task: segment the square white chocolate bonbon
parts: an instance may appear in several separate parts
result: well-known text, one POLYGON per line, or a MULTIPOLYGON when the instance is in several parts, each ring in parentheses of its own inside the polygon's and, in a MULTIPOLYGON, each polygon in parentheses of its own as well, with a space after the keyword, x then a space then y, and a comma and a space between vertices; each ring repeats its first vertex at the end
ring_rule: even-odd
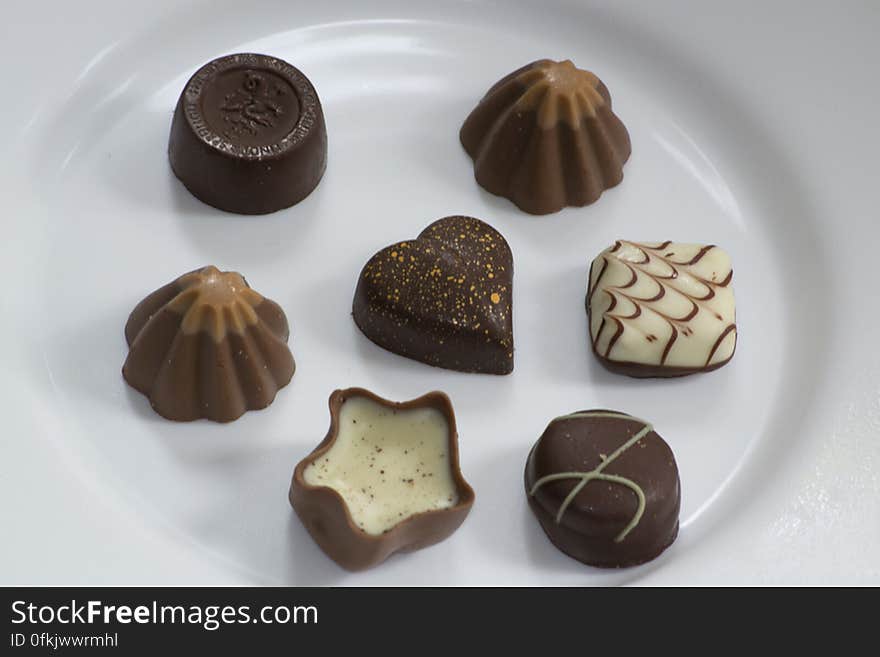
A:
POLYGON ((667 370, 672 374, 683 374, 714 369, 726 363, 734 354, 737 336, 730 256, 718 246, 669 242, 641 243, 620 240, 599 255, 592 263, 587 299, 593 352, 610 368, 638 376, 664 376, 667 370))

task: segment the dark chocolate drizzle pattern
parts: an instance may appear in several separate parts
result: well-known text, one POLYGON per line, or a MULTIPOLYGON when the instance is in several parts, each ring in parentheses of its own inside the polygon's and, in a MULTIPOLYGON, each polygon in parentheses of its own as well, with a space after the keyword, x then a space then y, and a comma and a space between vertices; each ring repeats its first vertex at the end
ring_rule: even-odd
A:
MULTIPOLYGON (((712 313, 719 321, 723 318, 705 303, 716 296, 716 289, 728 287, 732 279, 732 268, 728 271, 720 282, 701 277, 688 270, 688 275, 705 286, 707 293, 701 297, 691 294, 686 290, 674 286, 675 291, 685 296, 690 301, 691 309, 682 316, 672 316, 651 305, 663 299, 671 286, 668 282, 679 278, 685 269, 697 264, 706 254, 715 249, 715 245, 704 246, 691 258, 685 261, 674 260, 671 253, 664 253, 672 243, 668 240, 655 246, 631 241, 617 240, 612 248, 602 255, 602 268, 587 293, 588 306, 592 304, 593 298, 600 289, 610 297, 610 304, 606 310, 599 328, 592 337, 593 348, 599 354, 598 343, 609 320, 615 324, 615 331, 601 355, 608 358, 614 346, 625 330, 625 321, 636 319, 645 311, 650 311, 661 317, 670 326, 671 334, 664 347, 658 365, 664 365, 673 346, 680 335, 690 336, 694 330, 687 324, 701 312, 712 313), (635 263, 621 259, 617 260, 631 271, 631 279, 622 286, 601 286, 609 264, 609 254, 617 251, 625 244, 641 250, 643 259, 635 263), (645 276, 657 283, 657 293, 649 297, 636 297, 625 291, 636 285, 640 276, 645 276), (662 275, 649 271, 646 267, 653 257, 666 264, 671 272, 667 275, 662 275), (632 303, 634 309, 629 315, 620 315, 612 313, 618 304, 618 298, 624 298, 632 303)), ((708 354, 703 366, 708 366, 726 336, 737 328, 735 322, 730 322, 723 328, 708 354)), ((648 342, 656 341, 656 336, 648 336, 648 342)))

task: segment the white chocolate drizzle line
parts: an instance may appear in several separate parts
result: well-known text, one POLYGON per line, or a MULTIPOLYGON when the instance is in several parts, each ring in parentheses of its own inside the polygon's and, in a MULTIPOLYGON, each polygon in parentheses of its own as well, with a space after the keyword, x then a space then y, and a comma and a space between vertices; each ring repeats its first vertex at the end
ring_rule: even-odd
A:
MULTIPOLYGON (((645 244, 618 239, 609 252, 614 253, 624 243, 640 249, 645 259, 638 263, 618 261, 630 270, 632 277, 625 285, 614 287, 609 286, 602 289, 611 299, 610 305, 605 311, 605 317, 592 339, 595 348, 603 332, 606 319, 614 321, 617 327, 605 350, 604 357, 609 357, 611 351, 624 331, 623 320, 634 320, 641 315, 643 304, 657 302, 666 295, 667 285, 663 282, 677 279, 681 273, 679 267, 689 267, 700 261, 715 245, 704 246, 688 261, 678 262, 661 254, 673 242, 667 241, 653 247, 645 244), (623 291, 637 283, 639 274, 645 275, 657 284, 658 292, 653 297, 643 298, 632 296, 623 291), (665 263, 670 269, 670 274, 665 276, 652 273, 642 266, 649 263, 652 256, 665 263), (631 315, 617 315, 610 313, 617 306, 617 295, 629 300, 635 309, 631 315)), ((677 288, 673 288, 689 300, 693 308, 682 317, 672 317, 653 307, 644 306, 667 322, 671 329, 670 337, 662 352, 659 365, 664 365, 673 345, 677 339, 680 332, 687 336, 693 330, 686 325, 702 310, 713 312, 703 303, 715 297, 715 287, 727 287, 732 279, 732 268, 721 282, 710 281, 688 271, 689 276, 706 288, 705 296, 696 296, 677 288)), ((725 337, 737 328, 735 323, 730 323, 720 333, 706 359, 704 366, 708 366, 725 337)), ((599 288, 608 265, 607 256, 603 256, 603 266, 587 296, 591 299, 599 288)))
POLYGON ((557 417, 551 423, 564 420, 586 417, 601 417, 631 420, 644 424, 643 428, 634 435, 590 472, 566 472, 547 475, 537 480, 528 494, 532 497, 541 486, 549 482, 567 479, 581 479, 579 483, 573 487, 560 506, 555 518, 556 523, 559 524, 567 508, 579 492, 592 480, 598 480, 621 484, 629 488, 637 495, 638 507, 630 521, 614 539, 616 543, 622 542, 626 537, 638 524, 645 511, 646 501, 644 490, 635 482, 628 478, 603 472, 604 468, 653 430, 653 425, 635 417, 620 413, 593 411, 585 411, 557 417))

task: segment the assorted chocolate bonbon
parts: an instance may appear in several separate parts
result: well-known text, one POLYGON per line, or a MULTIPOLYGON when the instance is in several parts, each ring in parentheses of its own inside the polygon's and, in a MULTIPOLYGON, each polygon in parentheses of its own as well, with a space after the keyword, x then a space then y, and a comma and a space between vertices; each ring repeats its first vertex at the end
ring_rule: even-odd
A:
MULTIPOLYGON (((361 388, 349 388, 330 395, 330 427, 323 441, 294 468, 288 500, 317 544, 338 564, 353 571, 375 566, 396 552, 411 551, 442 541, 460 527, 475 500, 460 470, 455 414, 448 396, 436 391, 406 402, 392 402, 361 388)), ((327 166, 327 135, 318 94, 302 72, 277 57, 245 53, 218 58, 200 68, 183 88, 172 122, 168 153, 173 171, 194 197, 222 210, 243 214, 266 214, 297 204, 316 188, 327 166)), ((287 319, 279 305, 255 292, 240 274, 211 266, 191 271, 150 294, 132 311, 124 331, 130 348, 122 372, 127 383, 147 396, 156 413, 172 420, 233 421, 248 410, 267 407, 295 373, 287 319)), ((383 248, 366 263, 357 281, 352 308, 354 321, 367 338, 389 351, 437 367, 466 372, 507 374, 513 371, 513 255, 504 237, 493 227, 474 217, 455 215, 436 220, 415 237, 383 248)), ((586 564, 605 568, 632 566, 654 559, 674 542, 679 530, 680 482, 673 451, 648 422, 618 411, 585 410, 554 418, 528 455, 524 476, 527 501, 547 536, 561 551, 586 564)), ((473 161, 477 183, 534 215, 594 203, 605 190, 620 183, 632 148, 627 130, 612 110, 610 92, 597 76, 566 61, 541 60, 520 68, 493 85, 461 126, 459 139, 473 161)), ((717 369, 732 359, 738 341, 729 255, 715 245, 618 240, 591 263, 586 303, 591 347, 607 369, 636 377, 671 377, 717 369)))
POLYGON ((564 553, 587 564, 600 567, 620 567, 636 565, 655 558, 675 540, 679 529, 680 487, 677 465, 671 449, 648 422, 620 412, 604 410, 585 410, 554 418, 529 453, 525 469, 525 487, 529 505, 551 542, 564 553))
POLYGON ((488 192, 511 199, 520 209, 533 214, 546 214, 556 212, 567 206, 582 206, 595 202, 605 190, 620 183, 623 177, 622 167, 631 154, 630 137, 624 125, 611 109, 611 98, 607 88, 595 74, 578 68, 569 60, 558 62, 542 58, 509 74, 493 85, 465 121, 460 131, 461 143, 473 160, 476 180, 488 192))
POLYGON ((125 381, 147 396, 154 410, 169 419, 183 422, 203 418, 221 422, 234 421, 246 411, 265 408, 273 401, 278 390, 290 382, 296 366, 288 345, 289 329, 287 318, 279 305, 252 289, 238 272, 223 272, 211 265, 190 272, 153 292, 135 307, 124 329, 129 351, 122 370, 125 381))
POLYGON ((360 570, 377 565, 395 552, 416 550, 441 541, 454 532, 467 516, 474 501, 474 493, 463 477, 459 465, 456 422, 450 400, 442 392, 433 392, 407 402, 391 402, 361 388, 333 391, 329 401, 331 419, 329 431, 317 448, 295 467, 289 494, 291 504, 316 543, 335 561, 349 570, 360 570))
POLYGON ((398 242, 379 251, 365 265, 359 277, 353 303, 353 319, 370 341, 390 351, 434 366, 467 372, 507 374, 513 370, 513 348, 512 299, 513 265, 512 253, 504 237, 489 225, 473 217, 451 216, 436 221, 423 230, 417 238, 398 242))
POLYGON ((635 377, 673 377, 714 370, 729 362, 735 351, 737 336, 730 256, 718 246, 669 242, 645 243, 618 240, 595 259, 591 265, 586 303, 592 349, 599 361, 609 370, 635 377))
POLYGON ((207 63, 194 74, 180 95, 172 123, 168 151, 172 170, 191 193, 204 202, 225 211, 242 214, 266 214, 294 205, 310 194, 322 178, 327 161, 327 137, 322 108, 316 91, 303 73, 283 60, 261 54, 244 53, 225 56, 207 63))

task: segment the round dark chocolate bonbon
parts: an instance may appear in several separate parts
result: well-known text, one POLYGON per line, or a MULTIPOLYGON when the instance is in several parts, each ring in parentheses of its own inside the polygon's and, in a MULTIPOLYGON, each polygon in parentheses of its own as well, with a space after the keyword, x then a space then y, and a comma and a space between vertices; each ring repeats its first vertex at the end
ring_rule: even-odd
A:
POLYGON ((204 418, 220 422, 233 421, 247 411, 264 408, 273 401, 278 390, 291 381, 296 366, 288 345, 289 327, 285 314, 278 304, 260 295, 237 272, 222 272, 215 267, 209 266, 185 274, 147 296, 133 310, 125 327, 125 334, 130 350, 123 367, 123 376, 130 385, 148 397, 154 410, 168 420, 187 421, 204 418))
POLYGON ((467 118, 460 131, 460 141, 473 160, 476 181, 487 191, 509 199, 526 212, 534 214, 554 213, 567 206, 582 206, 595 202, 605 190, 620 183, 623 177, 622 167, 632 152, 628 131, 611 109, 611 98, 607 88, 593 73, 576 68, 572 62, 543 59, 531 63, 509 74, 493 85, 467 118))
POLYGON ((182 92, 174 114, 169 143, 169 158, 173 171, 191 193, 204 202, 225 211, 243 214, 266 214, 294 205, 309 195, 319 182, 326 168, 327 140, 322 108, 316 90, 302 72, 282 60, 264 55, 246 53, 229 55, 209 62, 194 74, 182 92))
POLYGON ((554 419, 531 450, 525 468, 525 487, 529 504, 551 542, 564 553, 586 564, 606 568, 632 566, 654 559, 675 540, 679 529, 680 485, 677 466, 671 449, 647 422, 623 413, 604 410, 590 410, 577 412, 554 419))
POLYGON ((396 243, 379 251, 365 265, 359 277, 353 303, 353 318, 359 328, 371 341, 390 351, 434 366, 466 372, 509 374, 513 369, 512 288, 513 266, 512 254, 504 237, 489 225, 473 217, 451 216, 437 220, 422 231, 417 238, 396 243))

